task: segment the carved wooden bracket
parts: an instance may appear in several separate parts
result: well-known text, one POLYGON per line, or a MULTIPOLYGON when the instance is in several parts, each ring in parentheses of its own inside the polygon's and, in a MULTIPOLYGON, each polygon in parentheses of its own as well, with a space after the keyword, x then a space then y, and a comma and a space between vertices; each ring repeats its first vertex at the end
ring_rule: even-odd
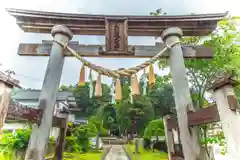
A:
POLYGON ((105 27, 106 33, 105 31, 106 45, 106 54, 126 54, 124 55, 128 54, 128 31, 127 33, 128 26, 128 22, 126 18, 106 18, 105 21, 105 27))

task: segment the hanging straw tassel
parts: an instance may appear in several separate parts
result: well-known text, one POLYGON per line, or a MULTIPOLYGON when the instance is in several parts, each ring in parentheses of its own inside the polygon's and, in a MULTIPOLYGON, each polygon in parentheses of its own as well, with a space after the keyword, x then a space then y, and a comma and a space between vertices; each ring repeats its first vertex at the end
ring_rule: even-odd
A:
POLYGON ((102 86, 101 81, 101 75, 99 74, 96 81, 95 90, 95 96, 97 97, 101 97, 102 95, 102 88, 101 84, 102 86))
POLYGON ((92 73, 92 69, 90 69, 89 74, 89 98, 92 98, 93 94, 93 86, 92 73))
POLYGON ((139 86, 138 81, 136 73, 135 76, 134 74, 131 80, 132 91, 132 95, 140 95, 139 86))
POLYGON ((111 90, 111 104, 116 104, 115 93, 115 79, 112 79, 111 90))
POLYGON ((150 64, 149 67, 148 79, 148 83, 150 87, 154 85, 155 83, 155 78, 153 66, 154 65, 150 64))
POLYGON ((121 83, 119 78, 117 78, 115 84, 115 99, 117 100, 121 100, 122 96, 121 89, 121 83))
POLYGON ((143 79, 142 91, 143 95, 146 95, 147 91, 147 79, 146 68, 144 68, 143 79))
POLYGON ((83 65, 80 71, 80 75, 79 79, 78 86, 83 86, 85 83, 85 66, 83 65))

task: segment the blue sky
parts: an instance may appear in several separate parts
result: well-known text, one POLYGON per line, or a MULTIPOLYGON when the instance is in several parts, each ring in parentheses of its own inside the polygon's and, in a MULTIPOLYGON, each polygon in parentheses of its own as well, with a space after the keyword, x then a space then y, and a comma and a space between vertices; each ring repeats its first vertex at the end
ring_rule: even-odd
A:
MULTIPOLYGON (((0 25, 0 30, 2 38, 0 40, 0 47, 1 53, 0 63, 2 64, 1 69, 13 69, 16 73, 16 77, 24 87, 35 88, 41 88, 48 59, 45 57, 21 57, 17 55, 17 51, 19 43, 24 42, 32 43, 39 42, 43 40, 50 40, 53 38, 49 35, 43 34, 23 33, 15 23, 15 19, 7 14, 4 8, 16 8, 49 11, 74 13, 95 14, 116 14, 147 15, 151 12, 161 7, 168 14, 175 15, 195 13, 216 13, 230 11, 232 15, 236 15, 240 16, 239 4, 238 0, 230 0, 226 1, 222 0, 153 0, 149 1, 143 0, 70 0, 43 0, 39 1, 27 0, 9 0, 2 3, 0 7, 0 16, 5 25, 0 25)), ((73 58, 66 58, 62 75, 61 84, 76 84, 79 75, 79 71, 81 64, 79 61, 73 58)), ((102 66, 113 69, 134 66, 147 59, 120 59, 88 58, 90 61, 102 66)), ((81 43, 86 44, 104 44, 104 37, 90 36, 75 36, 73 40, 77 40, 81 43)), ((129 43, 132 44, 153 45, 155 41, 154 37, 129 37, 129 43)), ((104 82, 109 83, 112 79, 104 77, 104 82)), ((164 74, 165 72, 157 70, 159 74, 164 74)))

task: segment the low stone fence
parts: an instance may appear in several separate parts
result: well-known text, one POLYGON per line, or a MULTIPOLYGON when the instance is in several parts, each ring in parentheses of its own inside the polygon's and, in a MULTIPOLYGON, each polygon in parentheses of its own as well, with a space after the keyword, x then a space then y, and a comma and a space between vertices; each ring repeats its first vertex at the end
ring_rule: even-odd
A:
POLYGON ((116 138, 112 137, 103 137, 105 138, 101 138, 102 143, 106 145, 106 144, 115 145, 122 145, 127 144, 127 140, 123 139, 116 138))

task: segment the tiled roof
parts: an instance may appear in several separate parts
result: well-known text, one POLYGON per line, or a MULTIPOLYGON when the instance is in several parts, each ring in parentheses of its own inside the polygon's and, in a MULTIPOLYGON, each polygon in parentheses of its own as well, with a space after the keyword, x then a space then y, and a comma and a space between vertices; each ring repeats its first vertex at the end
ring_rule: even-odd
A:
POLYGON ((1 71, 0 72, 0 81, 2 81, 8 85, 14 87, 16 87, 21 88, 19 84, 19 81, 13 78, 8 76, 4 73, 1 71))

